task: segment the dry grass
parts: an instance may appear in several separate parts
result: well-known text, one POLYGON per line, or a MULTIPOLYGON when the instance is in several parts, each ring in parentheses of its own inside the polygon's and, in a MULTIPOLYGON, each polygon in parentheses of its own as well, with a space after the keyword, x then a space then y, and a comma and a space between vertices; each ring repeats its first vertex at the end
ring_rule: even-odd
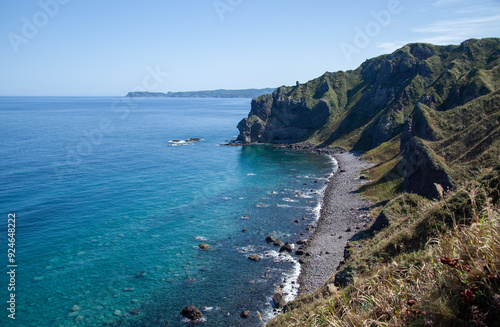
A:
MULTIPOLYGON (((332 284, 326 285, 314 295, 301 297, 291 304, 292 309, 268 324, 268 326, 452 326, 498 326, 500 321, 500 209, 487 200, 481 202, 480 207, 475 208, 476 197, 484 198, 485 192, 479 189, 468 190, 473 209, 470 225, 460 225, 456 223, 446 232, 428 241, 424 249, 410 253, 403 253, 396 256, 392 262, 380 262, 377 268, 354 278, 353 284, 339 290, 332 284)), ((443 207, 443 201, 434 204, 443 207)))

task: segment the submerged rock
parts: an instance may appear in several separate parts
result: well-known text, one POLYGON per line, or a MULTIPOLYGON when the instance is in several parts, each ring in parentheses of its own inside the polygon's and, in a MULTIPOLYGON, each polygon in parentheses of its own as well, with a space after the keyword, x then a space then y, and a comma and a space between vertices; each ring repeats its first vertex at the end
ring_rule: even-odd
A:
POLYGON ((203 250, 208 250, 210 249, 210 245, 206 244, 207 243, 203 243, 199 245, 199 248, 203 250))
POLYGON ((145 276, 146 275, 146 271, 144 270, 142 270, 138 272, 135 276, 137 278, 141 278, 145 276))
POLYGON ((280 239, 276 239, 273 244, 276 246, 280 246, 280 247, 284 245, 284 244, 280 239))
POLYGON ((241 318, 247 318, 249 317, 251 312, 247 310, 245 310, 241 312, 240 315, 241 318))
POLYGON ((198 320, 204 317, 200 310, 193 305, 189 305, 189 306, 184 307, 180 314, 185 317, 191 320, 198 320))
POLYGON ((252 254, 248 256, 249 259, 253 261, 260 261, 262 257, 260 254, 252 254))
POLYGON ((265 238, 266 242, 270 243, 274 243, 275 241, 274 237, 271 235, 269 235, 265 238))

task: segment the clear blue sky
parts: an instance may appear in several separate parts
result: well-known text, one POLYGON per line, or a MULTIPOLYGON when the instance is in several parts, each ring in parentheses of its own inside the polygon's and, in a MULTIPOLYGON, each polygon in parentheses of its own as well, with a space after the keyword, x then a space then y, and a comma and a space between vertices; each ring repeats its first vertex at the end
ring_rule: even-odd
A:
POLYGON ((366 59, 390 52, 407 43, 414 42, 428 42, 438 44, 457 44, 468 38, 500 37, 500 0, 359 0, 345 1, 323 0, 147 0, 143 1, 115 0, 0 0, 0 95, 124 95, 129 91, 141 89, 149 91, 171 91, 276 87, 308 81, 328 71, 354 69, 366 59))

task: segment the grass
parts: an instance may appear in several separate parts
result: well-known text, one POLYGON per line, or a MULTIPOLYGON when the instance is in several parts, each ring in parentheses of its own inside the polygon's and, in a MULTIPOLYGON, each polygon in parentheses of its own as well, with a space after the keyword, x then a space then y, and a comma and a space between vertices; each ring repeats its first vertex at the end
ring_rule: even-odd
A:
MULTIPOLYGON (((430 238, 422 247, 411 251, 403 251, 393 255, 388 260, 375 256, 375 248, 384 247, 373 242, 371 248, 361 250, 364 254, 354 256, 351 261, 366 260, 368 252, 375 262, 372 268, 356 275, 352 284, 344 288, 337 288, 332 281, 314 294, 300 297, 290 305, 291 309, 271 322, 266 326, 457 326, 497 326, 500 319, 500 213, 499 206, 487 197, 489 191, 480 187, 467 190, 470 203, 473 207, 472 214, 463 220, 455 216, 448 198, 435 202, 428 201, 417 206, 418 210, 407 216, 417 217, 421 215, 428 218, 444 208, 452 219, 451 228, 444 231, 439 228, 434 229, 435 237, 430 238), (460 221, 474 222, 471 224, 461 224, 460 221)), ((397 241, 397 227, 392 227, 393 242, 397 241)), ((388 235, 376 235, 378 241, 388 235)))

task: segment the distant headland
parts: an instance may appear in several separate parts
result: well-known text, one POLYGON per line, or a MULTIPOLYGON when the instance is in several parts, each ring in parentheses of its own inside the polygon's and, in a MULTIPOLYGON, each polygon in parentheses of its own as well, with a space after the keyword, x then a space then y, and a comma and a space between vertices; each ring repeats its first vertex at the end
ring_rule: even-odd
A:
POLYGON ((264 88, 262 89, 243 89, 231 90, 225 89, 211 90, 197 91, 175 92, 169 92, 165 93, 161 92, 129 92, 125 97, 178 97, 201 98, 255 98, 265 94, 271 94, 276 88, 264 88))

